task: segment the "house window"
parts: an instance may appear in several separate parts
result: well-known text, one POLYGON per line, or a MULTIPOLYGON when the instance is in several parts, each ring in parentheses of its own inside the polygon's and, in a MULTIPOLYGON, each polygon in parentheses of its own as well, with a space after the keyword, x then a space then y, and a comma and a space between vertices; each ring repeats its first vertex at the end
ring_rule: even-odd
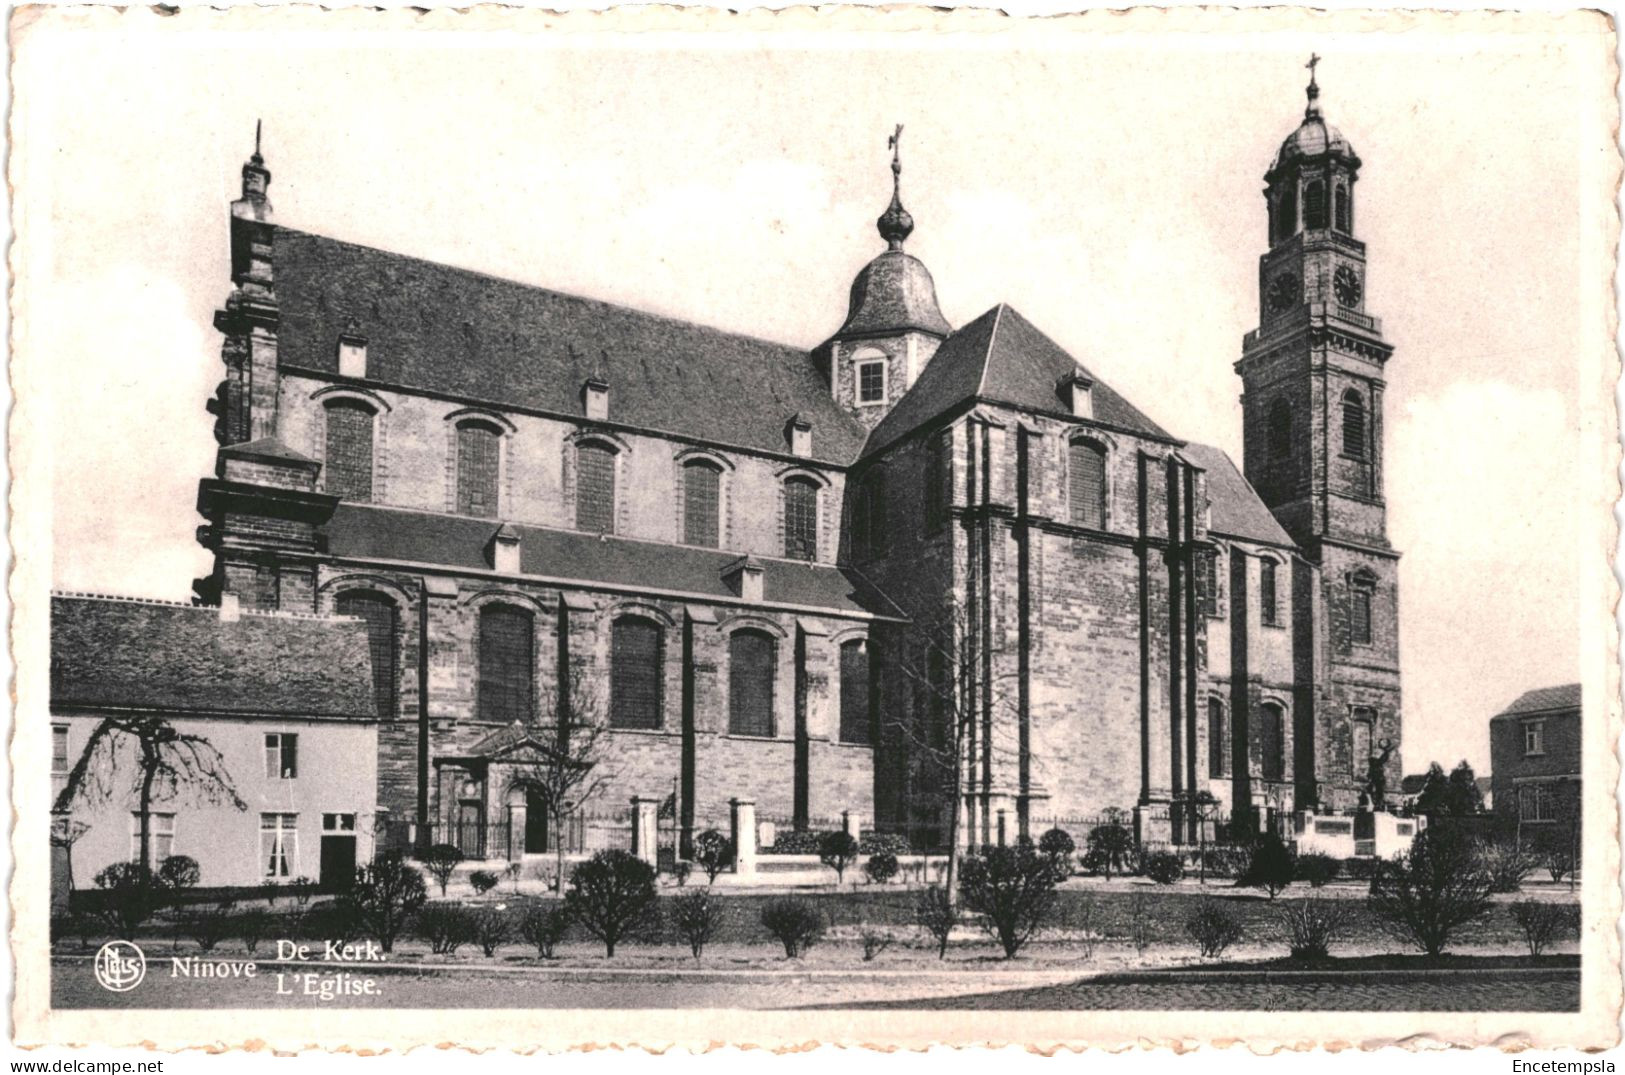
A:
POLYGON ((366 623, 371 661, 373 691, 376 714, 383 719, 390 719, 397 715, 398 651, 398 611, 394 602, 379 593, 367 591, 348 591, 339 595, 335 602, 335 611, 341 615, 358 617, 366 623))
POLYGON ((1365 775, 1367 763, 1372 756, 1372 731, 1375 719, 1375 711, 1368 707, 1354 707, 1351 712, 1350 731, 1350 773, 1356 777, 1365 775))
POLYGON ((1372 588, 1369 583, 1356 582, 1351 585, 1350 594, 1350 636, 1352 644, 1368 645, 1372 642, 1371 623, 1372 588))
POLYGON ((1535 720, 1523 722, 1524 752, 1526 756, 1535 756, 1544 755, 1544 720, 1535 720))
POLYGON ((686 544, 715 548, 720 544, 719 507, 721 471, 709 463, 693 462, 684 466, 684 540, 686 544))
POLYGON ((1277 563, 1270 559, 1262 559, 1260 563, 1260 608, 1261 622, 1266 625, 1279 626, 1279 614, 1277 588, 1277 563))
POLYGON ((1104 529, 1106 508, 1105 448, 1096 442, 1085 440, 1072 441, 1069 447, 1069 472, 1070 518, 1074 525, 1096 529, 1104 529))
POLYGON ((69 772, 70 766, 70 752, 69 729, 67 725, 52 725, 52 774, 65 774, 69 772))
POLYGON ((1358 459, 1365 460, 1367 453, 1367 430, 1366 413, 1363 400, 1359 393, 1351 389, 1345 392, 1342 398, 1342 448, 1343 454, 1358 459))
POLYGON ((266 733, 264 739, 265 774, 268 779, 277 780, 289 780, 297 778, 297 735, 290 733, 266 733))
POLYGON ((1281 781, 1284 777, 1285 744, 1284 739, 1284 715, 1281 707, 1272 701, 1261 705, 1258 729, 1262 778, 1269 781, 1281 781))
POLYGON ((1325 185, 1319 181, 1313 181, 1305 188, 1304 201, 1304 221, 1306 230, 1325 229, 1328 225, 1327 201, 1325 185))
POLYGON ((259 857, 262 879, 283 879, 300 875, 299 871, 297 813, 262 813, 260 818, 259 857))
POLYGON ((509 605, 491 604, 480 608, 478 623, 478 663, 477 708, 479 719, 508 724, 516 722, 528 723, 534 719, 534 664, 533 619, 529 612, 509 605))
POLYGON ((883 360, 862 361, 857 365, 858 385, 858 401, 860 405, 879 404, 886 402, 886 362, 883 360))
POLYGON ((1350 203, 1349 189, 1340 183, 1336 188, 1334 202, 1334 225, 1337 231, 1347 234, 1351 234, 1350 203))
POLYGON ((746 629, 735 632, 729 639, 729 730, 730 734, 769 737, 774 736, 774 707, 776 656, 776 644, 773 638, 764 632, 746 629))
POLYGON ((840 741, 845 743, 866 744, 870 742, 870 673, 867 643, 862 640, 851 640, 840 646, 840 741))
POLYGON ((1196 580, 1199 605, 1204 614, 1210 616, 1218 616, 1218 552, 1215 548, 1198 549, 1195 560, 1196 580))
POLYGON ((324 483, 327 492, 353 501, 366 502, 372 498, 373 469, 374 411, 365 405, 341 399, 328 404, 324 409, 326 420, 324 483))
POLYGON ((1222 777, 1228 774, 1229 769, 1225 738, 1225 715, 1222 701, 1211 697, 1207 703, 1208 765, 1210 777, 1222 777))
POLYGON ((605 445, 588 442, 577 448, 576 521, 577 530, 612 535, 615 531, 615 451, 605 445))
POLYGON ((1541 822, 1554 820, 1556 815, 1554 797, 1550 788, 1539 784, 1519 786, 1518 793, 1520 819, 1526 822, 1541 822))
POLYGON ((810 561, 817 558, 817 517, 818 487, 812 480, 804 477, 792 477, 784 483, 784 510, 785 554, 787 558, 810 561))
POLYGON ((615 620, 612 630, 610 722, 613 727, 645 729, 656 729, 661 726, 663 686, 663 631, 659 625, 647 619, 629 616, 615 620))
POLYGON ((485 422, 471 421, 457 426, 457 510, 460 514, 494 518, 499 512, 498 486, 501 432, 495 427, 485 422))
MULTIPOLYGON (((172 812, 149 812, 148 817, 148 838, 149 851, 148 860, 155 869, 173 854, 176 815, 172 812)), ((130 861, 138 861, 141 856, 141 846, 140 835, 141 817, 139 812, 131 812, 130 861)))
POLYGON ((1290 454, 1292 435, 1292 420, 1290 407, 1285 399, 1276 399, 1270 406, 1267 419, 1267 436, 1270 455, 1275 458, 1282 458, 1290 454))
POLYGON ((323 813, 323 832, 341 834, 354 833, 356 829, 356 813, 323 813))

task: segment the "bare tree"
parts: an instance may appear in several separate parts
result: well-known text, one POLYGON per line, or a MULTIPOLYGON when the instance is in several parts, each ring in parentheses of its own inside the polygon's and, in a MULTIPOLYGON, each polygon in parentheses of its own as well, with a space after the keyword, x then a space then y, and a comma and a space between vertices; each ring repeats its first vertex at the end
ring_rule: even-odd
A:
POLYGON ((562 892, 565 855, 564 827, 566 822, 602 792, 612 777, 602 766, 608 744, 606 715, 600 692, 592 687, 580 669, 571 669, 567 691, 551 686, 544 689, 538 711, 553 716, 553 724, 541 726, 550 733, 540 745, 533 760, 512 767, 508 788, 535 789, 544 802, 556 847, 555 887, 562 892))
POLYGON ((108 803, 128 787, 119 778, 130 770, 120 764, 120 756, 130 749, 135 753, 139 827, 139 863, 143 879, 151 879, 150 842, 152 804, 156 801, 168 802, 187 799, 215 804, 227 804, 240 811, 248 809, 237 793, 222 754, 204 737, 179 731, 167 719, 156 716, 112 716, 103 719, 92 732, 81 755, 70 772, 53 808, 57 813, 68 813, 74 803, 108 803))
POLYGON ((53 813, 50 835, 51 846, 63 848, 68 890, 72 892, 75 888, 72 861, 72 851, 74 846, 83 835, 88 832, 90 827, 88 823, 75 819, 65 813, 53 813))
POLYGON ((967 807, 967 791, 976 783, 972 768, 993 758, 1019 758, 1019 744, 1010 743, 1010 728, 1018 725, 1019 703, 1013 692, 1019 674, 1008 667, 1006 648, 956 602, 950 602, 938 617, 916 622, 901 632, 894 668, 911 692, 915 704, 883 707, 881 723, 905 742, 912 783, 924 777, 926 794, 933 794, 949 814, 948 863, 944 880, 949 906, 955 905, 960 871, 961 816, 967 807))

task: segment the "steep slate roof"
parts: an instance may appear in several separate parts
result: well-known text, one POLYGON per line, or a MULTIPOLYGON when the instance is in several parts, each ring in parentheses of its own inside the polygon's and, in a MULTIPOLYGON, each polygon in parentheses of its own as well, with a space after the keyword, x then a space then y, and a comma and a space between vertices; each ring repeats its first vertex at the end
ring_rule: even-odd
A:
MULTIPOLYGON (((1062 376, 1084 367, 1010 306, 1001 303, 955 332, 945 340, 912 387, 870 434, 863 453, 873 453, 969 399, 978 398, 1030 410, 1071 417, 1056 389, 1062 376)), ((1174 439, 1104 382, 1085 370, 1093 381, 1093 412, 1097 423, 1163 439, 1174 439)))
POLYGON ((1582 697, 1581 684, 1576 683, 1531 690, 1521 695, 1508 707, 1496 716, 1509 716, 1569 709, 1577 710, 1581 707, 1582 697))
POLYGON ((1209 527, 1211 532, 1217 535, 1292 548, 1294 543, 1240 472, 1226 453, 1216 447, 1190 442, 1181 451, 1206 472, 1211 510, 1209 527))
POLYGON ((798 411, 812 423, 813 458, 843 464, 853 461, 863 442, 863 427, 834 404, 825 382, 804 350, 277 226, 274 239, 275 286, 280 309, 278 353, 281 364, 337 373, 337 340, 344 333, 367 338, 368 377, 407 387, 566 414, 581 414, 580 387, 596 373, 609 381, 612 422, 767 451, 786 452, 785 422, 798 411))
POLYGON ((236 622, 222 622, 218 609, 79 595, 52 595, 50 673, 52 707, 113 707, 227 714, 376 719, 366 625, 358 620, 299 618, 244 613, 236 622))
MULTIPOLYGON (((735 552, 678 546, 562 530, 507 524, 521 535, 521 572, 576 581, 586 586, 602 583, 646 590, 657 579, 656 588, 704 597, 735 598, 735 594, 722 580, 722 570, 740 558, 735 552)), ((402 511, 369 505, 341 504, 328 527, 330 553, 336 557, 404 561, 487 570, 485 548, 500 524, 495 520, 402 511)), ((858 575, 835 566, 756 558, 763 570, 763 598, 766 602, 824 609, 837 613, 870 613, 898 618, 898 610, 858 575)))

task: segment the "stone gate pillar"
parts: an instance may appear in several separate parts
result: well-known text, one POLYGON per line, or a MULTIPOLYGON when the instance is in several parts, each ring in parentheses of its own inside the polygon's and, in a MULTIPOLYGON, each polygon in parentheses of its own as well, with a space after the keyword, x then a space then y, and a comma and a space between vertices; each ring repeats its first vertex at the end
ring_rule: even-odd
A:
POLYGON ((653 866, 657 866, 658 828, 658 809, 661 801, 657 798, 638 795, 631 798, 632 814, 631 850, 634 856, 653 866))
POLYGON ((731 833, 734 844, 734 873, 740 877, 753 877, 755 873, 757 832, 754 799, 730 799, 731 833))

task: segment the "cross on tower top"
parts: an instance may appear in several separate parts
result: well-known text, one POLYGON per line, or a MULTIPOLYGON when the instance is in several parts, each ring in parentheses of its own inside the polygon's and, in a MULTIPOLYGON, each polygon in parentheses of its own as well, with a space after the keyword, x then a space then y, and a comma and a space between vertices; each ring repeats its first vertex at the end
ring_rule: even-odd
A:
POLYGON ((1312 52, 1310 59, 1305 66, 1310 72, 1310 81, 1306 89, 1308 101, 1305 114, 1306 118, 1312 118, 1319 115, 1318 101, 1319 89, 1316 80, 1316 68, 1323 58, 1312 52))

